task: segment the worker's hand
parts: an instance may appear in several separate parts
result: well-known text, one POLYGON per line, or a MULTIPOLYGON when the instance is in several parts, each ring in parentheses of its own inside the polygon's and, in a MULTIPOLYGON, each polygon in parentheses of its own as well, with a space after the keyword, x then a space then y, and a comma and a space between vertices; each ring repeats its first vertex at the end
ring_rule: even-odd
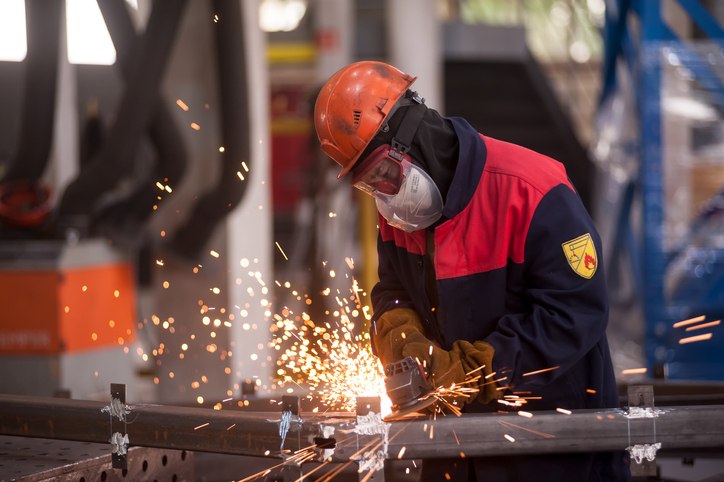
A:
POLYGON ((372 330, 372 340, 375 346, 377 354, 383 366, 404 359, 403 347, 410 343, 421 343, 429 345, 431 343, 424 334, 426 330, 419 315, 413 310, 405 308, 397 308, 384 313, 376 322, 372 330))
POLYGON ((463 340, 456 341, 449 352, 436 346, 429 340, 416 340, 404 345, 402 352, 403 357, 409 356, 416 357, 428 370, 428 384, 431 389, 435 389, 439 387, 450 387, 453 383, 459 385, 466 381, 467 374, 472 372, 470 379, 479 376, 478 381, 467 383, 461 386, 479 389, 478 397, 457 397, 458 406, 462 403, 469 403, 476 398, 482 403, 487 403, 494 399, 500 398, 501 394, 496 385, 491 379, 485 377, 492 373, 492 361, 494 353, 494 348, 486 342, 478 341, 472 344, 463 340))

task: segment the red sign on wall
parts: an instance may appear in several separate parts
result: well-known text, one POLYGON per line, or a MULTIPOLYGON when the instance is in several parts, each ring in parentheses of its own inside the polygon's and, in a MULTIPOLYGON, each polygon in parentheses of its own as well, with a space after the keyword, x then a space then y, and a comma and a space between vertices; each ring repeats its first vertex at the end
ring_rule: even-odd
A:
POLYGON ((328 53, 337 50, 339 47, 339 33, 337 29, 332 27, 327 28, 321 28, 316 31, 315 36, 315 41, 316 47, 320 53, 328 53))

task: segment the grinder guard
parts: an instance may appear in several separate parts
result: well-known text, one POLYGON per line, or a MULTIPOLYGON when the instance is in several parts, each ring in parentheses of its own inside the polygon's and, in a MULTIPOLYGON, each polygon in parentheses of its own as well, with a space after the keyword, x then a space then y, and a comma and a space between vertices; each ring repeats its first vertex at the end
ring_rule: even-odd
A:
POLYGON ((430 397, 420 401, 420 399, 429 393, 426 372, 414 357, 406 357, 405 359, 389 364, 385 367, 385 384, 388 395, 393 405, 393 412, 383 420, 392 420, 423 409, 435 403, 435 397, 430 397))

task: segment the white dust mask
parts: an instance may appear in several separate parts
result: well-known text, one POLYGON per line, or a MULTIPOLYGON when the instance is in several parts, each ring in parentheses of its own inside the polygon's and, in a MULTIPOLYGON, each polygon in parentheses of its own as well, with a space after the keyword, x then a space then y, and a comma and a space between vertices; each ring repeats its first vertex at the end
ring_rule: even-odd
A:
POLYGON ((398 192, 394 195, 384 194, 378 191, 374 193, 377 208, 379 212, 388 222, 392 226, 407 232, 411 232, 427 228, 438 220, 442 216, 443 200, 441 194, 433 179, 423 170, 405 159, 401 162, 403 173, 403 179, 398 192))

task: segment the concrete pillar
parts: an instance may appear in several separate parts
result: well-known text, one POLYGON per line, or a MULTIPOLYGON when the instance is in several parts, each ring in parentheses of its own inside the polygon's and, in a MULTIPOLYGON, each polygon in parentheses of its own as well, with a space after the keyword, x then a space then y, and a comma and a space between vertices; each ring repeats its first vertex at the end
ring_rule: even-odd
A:
POLYGON ((387 27, 389 46, 389 63, 406 73, 419 78, 412 87, 426 99, 426 104, 442 113, 444 112, 442 89, 442 62, 441 27, 437 14, 436 0, 387 0, 387 27))
POLYGON ((352 56, 354 33, 353 0, 317 0, 315 7, 315 36, 317 60, 317 74, 321 84, 338 70, 353 61, 352 56))
MULTIPOLYGON (((242 380, 259 378, 262 385, 270 386, 273 363, 268 345, 270 334, 269 329, 274 309, 271 305, 274 298, 273 257, 274 240, 272 235, 271 172, 269 117, 269 84, 266 54, 266 37, 259 27, 258 18, 259 0, 240 0, 243 11, 249 96, 251 153, 254 171, 249 173, 251 183, 242 202, 227 218, 227 243, 229 306, 235 317, 230 334, 232 357, 232 378, 242 380)), ((236 389, 235 395, 239 396, 240 390, 236 389)), ((264 395, 267 391, 260 391, 260 395, 264 395)))

